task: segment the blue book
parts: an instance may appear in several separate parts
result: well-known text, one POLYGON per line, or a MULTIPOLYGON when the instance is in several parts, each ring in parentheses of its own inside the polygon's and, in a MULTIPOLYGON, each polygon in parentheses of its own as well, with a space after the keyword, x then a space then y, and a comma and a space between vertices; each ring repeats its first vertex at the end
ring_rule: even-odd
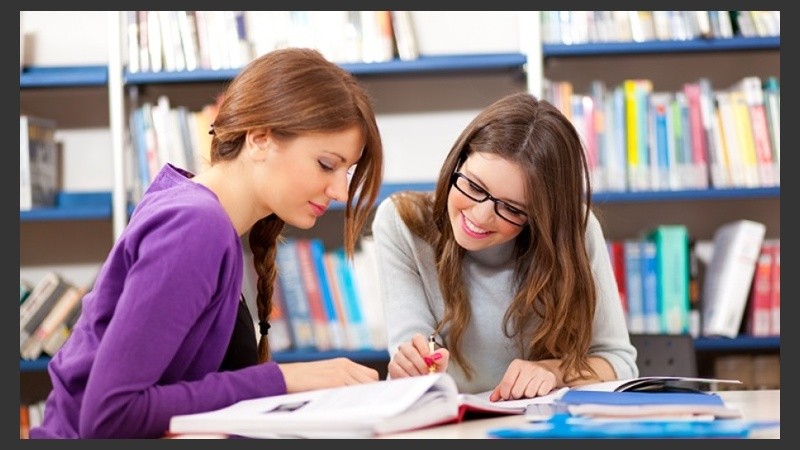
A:
POLYGON ((280 242, 277 247, 276 262, 278 271, 277 278, 283 296, 286 315, 292 331, 293 343, 296 350, 308 350, 315 349, 316 345, 310 311, 303 285, 300 265, 295 248, 296 240, 287 238, 284 242, 280 242))
POLYGON ((591 404, 600 405, 633 405, 637 406, 644 405, 697 405, 726 406, 723 400, 718 394, 707 392, 659 392, 605 391, 577 390, 573 389, 565 392, 557 402, 569 405, 591 404))
POLYGON ((662 331, 658 303, 658 271, 657 250, 655 242, 647 239, 640 240, 641 250, 641 256, 642 296, 642 300, 644 323, 644 333, 661 333, 662 331))
POLYGON ((630 333, 645 333, 645 319, 643 301, 643 293, 641 263, 641 246, 639 240, 635 239, 628 239, 623 242, 623 250, 625 265, 625 286, 626 298, 628 309, 627 325, 630 333))
POLYGON ((323 241, 318 238, 311 238, 310 243, 311 253, 317 274, 319 283, 319 288, 325 313, 328 321, 328 330, 332 348, 337 349, 346 349, 347 343, 338 313, 326 270, 324 259, 325 250, 323 241))

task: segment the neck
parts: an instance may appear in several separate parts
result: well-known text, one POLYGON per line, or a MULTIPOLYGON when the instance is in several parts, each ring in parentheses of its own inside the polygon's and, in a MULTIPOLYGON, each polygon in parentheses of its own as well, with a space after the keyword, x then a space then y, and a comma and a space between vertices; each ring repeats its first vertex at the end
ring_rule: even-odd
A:
POLYGON ((193 181, 206 187, 216 195, 221 205, 226 212, 238 234, 242 236, 254 225, 256 221, 270 214, 270 211, 259 211, 255 198, 250 195, 251 189, 247 183, 249 178, 243 175, 243 171, 239 170, 237 161, 221 162, 216 164, 194 177, 193 181))

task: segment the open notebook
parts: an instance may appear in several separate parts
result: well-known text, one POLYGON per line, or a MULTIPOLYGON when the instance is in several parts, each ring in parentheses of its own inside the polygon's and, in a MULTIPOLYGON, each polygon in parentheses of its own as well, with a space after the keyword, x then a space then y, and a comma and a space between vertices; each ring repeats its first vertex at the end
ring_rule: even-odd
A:
MULTIPOLYGON (((452 377, 445 373, 426 376, 379 381, 371 383, 246 400, 215 411, 175 416, 171 419, 169 435, 202 434, 214 433, 250 437, 295 437, 330 438, 371 437, 387 433, 405 431, 461 421, 471 414, 490 415, 525 414, 529 404, 553 404, 569 391, 576 389, 590 389, 592 385, 557 390, 545 396, 528 399, 494 402, 488 400, 489 392, 478 394, 460 394, 452 377)), ((611 384, 599 383, 597 389, 612 390, 611 384)))

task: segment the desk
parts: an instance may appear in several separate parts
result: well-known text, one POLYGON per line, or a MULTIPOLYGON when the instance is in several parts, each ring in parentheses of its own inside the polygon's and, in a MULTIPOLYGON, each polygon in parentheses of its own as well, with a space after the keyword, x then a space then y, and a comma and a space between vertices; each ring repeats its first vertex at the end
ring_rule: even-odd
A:
MULTIPOLYGON (((474 439, 487 438, 487 430, 494 428, 520 425, 526 422, 522 415, 514 415, 493 418, 468 420, 462 423, 431 428, 408 432, 384 435, 380 438, 386 439, 474 439)), ((756 390, 754 391, 720 391, 719 394, 728 405, 740 409, 744 419, 755 420, 780 420, 780 390, 756 390)), ((750 438, 761 438, 780 439, 780 429, 777 427, 752 432, 750 438)))

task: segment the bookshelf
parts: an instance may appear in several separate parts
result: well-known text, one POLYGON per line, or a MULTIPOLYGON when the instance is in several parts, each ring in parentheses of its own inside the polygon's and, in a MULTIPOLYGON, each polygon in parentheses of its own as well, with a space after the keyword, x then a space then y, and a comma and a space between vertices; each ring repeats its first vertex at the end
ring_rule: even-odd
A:
MULTIPOLYGON (((541 44, 535 40, 522 44, 519 52, 429 55, 413 61, 343 64, 344 68, 359 76, 377 100, 377 113, 392 116, 418 111, 440 113, 465 110, 464 117, 469 117, 500 96, 522 88, 536 93, 542 77, 553 79, 572 79, 581 90, 592 78, 603 78, 610 85, 635 74, 653 78, 657 85, 668 89, 712 71, 715 82, 727 86, 744 74, 743 69, 758 68, 763 75, 779 75, 780 38, 734 38, 675 42, 612 43, 567 45, 541 44), (710 67, 709 60, 719 61, 718 67, 710 67), (409 93, 418 93, 412 102, 409 93)), ((87 223, 102 230, 93 239, 104 241, 98 247, 107 249, 122 230, 130 212, 122 173, 127 105, 166 93, 178 103, 197 108, 207 103, 239 69, 132 73, 125 70, 119 41, 111 39, 108 65, 26 67, 20 74, 20 91, 52 92, 60 96, 65 89, 90 90, 102 98, 91 107, 104 110, 102 125, 110 130, 110 162, 107 168, 114 176, 109 190, 84 194, 64 193, 58 207, 20 212, 20 228, 42 226, 50 230, 64 222, 87 223)), ((749 215, 768 224, 768 237, 780 237, 780 187, 772 188, 595 193, 593 200, 600 212, 608 238, 630 237, 648 226, 691 216, 690 230, 706 240, 721 221, 749 215)), ((699 338, 695 340, 697 351, 757 351, 780 352, 780 339, 741 336, 730 340, 699 338)), ((277 361, 294 361, 341 356, 364 362, 386 362, 387 352, 285 352, 274 355, 277 361)), ((434 184, 429 172, 409 179, 390 177, 383 186, 380 199, 400 190, 431 190, 434 184)), ((339 229, 324 223, 314 233, 323 234, 328 247, 339 243, 339 229)), ((456 136, 446 130, 436 143, 429 144, 443 156, 456 136)), ((47 359, 20 362, 20 372, 40 372, 45 370, 47 359)), ((402 143, 388 141, 387 152, 402 150, 402 143)), ((461 122, 450 127, 459 132, 467 119, 460 118, 461 122)), ((530 38, 530 32, 521 24, 520 35, 530 38)), ((526 20, 538 20, 538 14, 525 14, 526 20)), ((122 32, 118 29, 108 34, 118 39, 122 32)), ((392 164, 397 153, 388 155, 387 164, 392 164)), ((540 25, 528 23, 529 29, 538 30, 540 25)), ((108 27, 120 26, 112 20, 108 27)))
MULTIPOLYGON (((759 337, 741 336, 732 339, 703 337, 695 339, 695 350, 699 352, 758 350, 780 350, 780 337, 759 337)), ((273 355, 276 362, 299 362, 340 357, 345 357, 364 362, 384 362, 388 360, 388 352, 383 350, 366 350, 354 351, 333 350, 324 352, 314 351, 293 351, 277 352, 273 355)), ((33 361, 20 361, 20 372, 36 372, 45 370, 50 358, 41 358, 33 361)))
MULTIPOLYGON (((576 93, 589 94, 592 80, 600 80, 610 88, 618 85, 625 79, 642 78, 652 80, 654 91, 678 92, 684 83, 707 77, 715 90, 728 89, 744 76, 780 77, 780 37, 742 37, 738 35, 731 38, 720 38, 634 42, 602 42, 565 44, 543 43, 541 47, 543 79, 572 82, 576 93)), ((767 225, 767 238, 780 238, 780 187, 741 188, 737 187, 663 191, 594 192, 593 203, 608 239, 617 240, 639 237, 659 224, 678 223, 685 224, 694 239, 710 241, 715 230, 724 223, 740 219, 756 220, 767 225)), ((756 337, 741 335, 734 339, 702 337, 694 339, 701 375, 711 376, 715 373, 714 362, 717 357, 734 354, 753 355, 780 355, 780 336, 756 337)))

